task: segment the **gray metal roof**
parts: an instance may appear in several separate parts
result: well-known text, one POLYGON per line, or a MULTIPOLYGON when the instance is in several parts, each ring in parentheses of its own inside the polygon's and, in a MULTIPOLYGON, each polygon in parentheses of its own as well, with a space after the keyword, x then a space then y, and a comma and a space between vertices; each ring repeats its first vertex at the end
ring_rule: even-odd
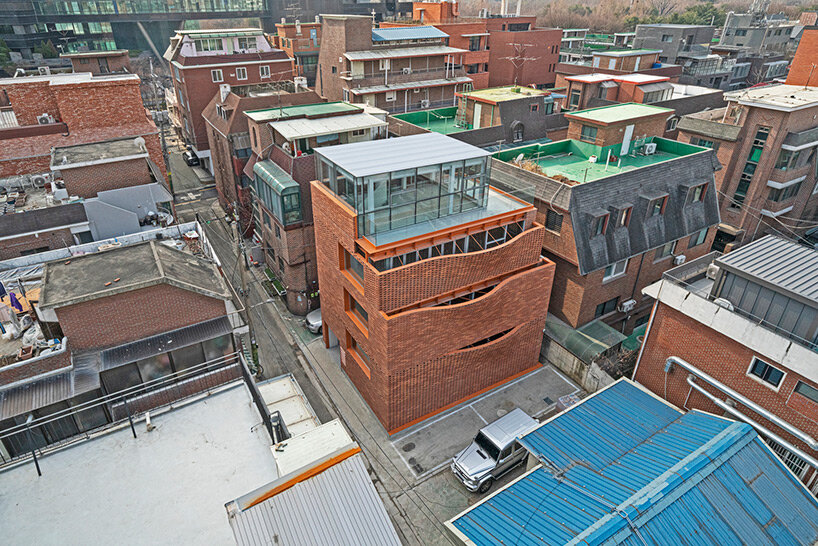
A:
POLYGON ((440 39, 448 37, 446 33, 433 26, 410 26, 406 27, 378 28, 372 30, 372 42, 378 42, 404 40, 431 39, 439 38, 440 39))
POLYGON ((385 58, 398 58, 419 57, 466 53, 466 50, 442 45, 433 45, 372 50, 350 51, 343 54, 344 57, 351 61, 358 61, 375 60, 385 58))
POLYGON ((231 514, 229 520, 238 546, 261 546, 275 543, 281 546, 385 546, 401 544, 394 528, 363 463, 360 453, 352 456, 262 502, 244 510, 231 514))
POLYGON ((818 304, 818 251, 776 236, 769 235, 718 258, 715 263, 724 269, 769 285, 780 291, 784 291, 818 304))
POLYGON ((441 134, 432 132, 423 134, 325 147, 314 150, 315 154, 324 158, 356 177, 360 177, 450 162, 489 156, 489 152, 441 134))

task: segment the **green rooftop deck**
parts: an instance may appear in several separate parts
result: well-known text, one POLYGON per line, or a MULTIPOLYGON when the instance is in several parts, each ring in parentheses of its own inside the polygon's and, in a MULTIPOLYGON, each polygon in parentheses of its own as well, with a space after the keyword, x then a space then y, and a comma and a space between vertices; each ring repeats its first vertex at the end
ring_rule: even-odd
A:
POLYGON ((673 113, 673 109, 656 106, 637 103, 625 103, 606 106, 573 112, 565 113, 569 118, 587 121, 591 123, 607 124, 624 122, 630 120, 660 114, 665 114, 669 115, 673 113))
POLYGON ((430 131, 446 135, 471 129, 472 127, 468 124, 460 126, 456 125, 456 121, 457 107, 446 107, 435 109, 411 112, 402 114, 393 114, 392 117, 406 122, 430 131))
POLYGON ((617 175, 696 153, 703 152, 708 149, 658 137, 650 137, 646 139, 638 139, 632 142, 630 153, 620 158, 621 144, 606 147, 602 147, 574 140, 565 140, 546 144, 525 146, 495 153, 493 157, 570 185, 582 184, 617 175), (655 153, 649 155, 645 153, 644 144, 653 143, 657 145, 655 153), (606 166, 609 150, 612 159, 606 166), (592 156, 596 156, 596 163, 589 160, 592 156))
POLYGON ((319 103, 307 104, 294 106, 276 107, 257 110, 247 111, 245 115, 257 122, 275 121, 294 118, 304 117, 309 118, 326 116, 335 114, 350 113, 355 113, 363 110, 361 106, 339 101, 340 102, 319 103))

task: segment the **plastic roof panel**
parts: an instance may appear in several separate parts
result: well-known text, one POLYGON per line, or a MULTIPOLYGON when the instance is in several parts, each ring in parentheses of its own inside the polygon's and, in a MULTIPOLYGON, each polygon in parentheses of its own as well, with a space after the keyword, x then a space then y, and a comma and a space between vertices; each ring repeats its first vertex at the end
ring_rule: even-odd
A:
POLYGON ((372 41, 376 43, 380 42, 389 41, 416 40, 421 39, 438 39, 447 38, 449 35, 433 26, 409 26, 407 27, 377 28, 372 30, 372 41))

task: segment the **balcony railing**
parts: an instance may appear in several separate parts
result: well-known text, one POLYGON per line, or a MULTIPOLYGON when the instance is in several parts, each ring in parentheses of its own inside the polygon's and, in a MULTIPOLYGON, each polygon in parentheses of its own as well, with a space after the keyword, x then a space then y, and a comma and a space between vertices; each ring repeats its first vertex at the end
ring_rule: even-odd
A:
POLYGON ((402 78, 415 79, 411 77, 417 74, 436 77, 451 77, 458 75, 457 72, 462 71, 463 65, 450 65, 448 68, 444 67, 421 68, 417 69, 413 68, 405 73, 403 69, 386 71, 378 71, 352 75, 348 79, 355 81, 371 78, 379 78, 383 80, 384 76, 388 77, 388 82, 397 83, 393 78, 402 78))

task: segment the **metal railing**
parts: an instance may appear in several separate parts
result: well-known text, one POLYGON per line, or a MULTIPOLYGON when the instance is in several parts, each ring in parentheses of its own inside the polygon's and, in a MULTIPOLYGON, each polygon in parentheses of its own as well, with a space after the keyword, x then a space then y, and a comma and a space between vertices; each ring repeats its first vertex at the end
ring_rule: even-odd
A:
POLYGON ((413 68, 406 72, 401 69, 387 71, 379 70, 378 71, 351 75, 350 79, 355 80, 371 78, 383 78, 385 73, 390 78, 402 76, 410 76, 414 74, 421 74, 440 73, 446 75, 447 72, 453 78, 453 73, 463 69, 463 65, 450 65, 447 67, 413 68))
POLYGON ((65 446, 85 439, 127 422, 134 437, 138 438, 134 422, 147 412, 165 408, 203 394, 210 394, 214 389, 243 379, 273 443, 290 437, 278 411, 271 414, 259 392, 242 354, 238 351, 202 363, 173 374, 165 376, 85 402, 43 417, 35 418, 30 415, 25 423, 0 431, 0 440, 6 448, 12 446, 10 452, 0 448, 0 468, 29 459, 33 460, 39 476, 41 473, 38 458, 65 446), (101 420, 104 415, 105 422, 86 426, 83 424, 101 420))

